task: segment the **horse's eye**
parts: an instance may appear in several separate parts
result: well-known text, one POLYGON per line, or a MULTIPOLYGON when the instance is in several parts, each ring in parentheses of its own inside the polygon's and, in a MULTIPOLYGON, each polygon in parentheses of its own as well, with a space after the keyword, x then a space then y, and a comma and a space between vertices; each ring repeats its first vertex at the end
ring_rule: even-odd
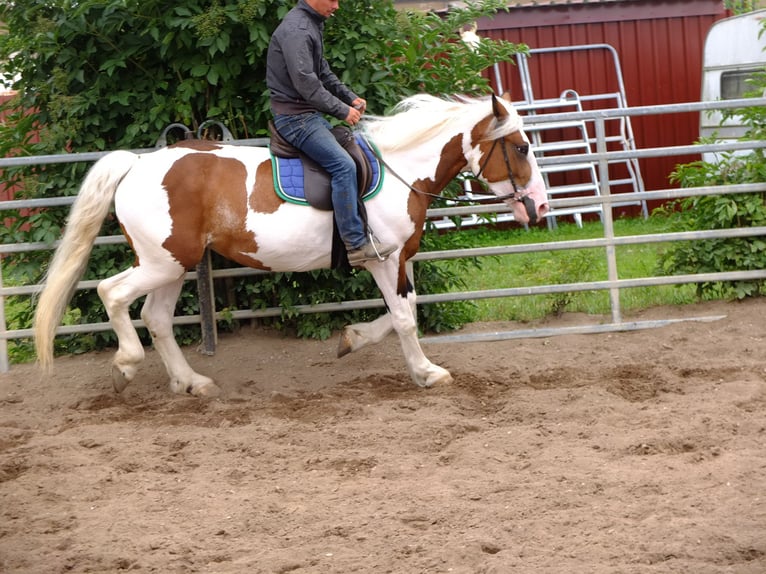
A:
POLYGON ((529 151, 529 145, 518 145, 520 146, 516 146, 516 149, 519 154, 526 157, 529 151))

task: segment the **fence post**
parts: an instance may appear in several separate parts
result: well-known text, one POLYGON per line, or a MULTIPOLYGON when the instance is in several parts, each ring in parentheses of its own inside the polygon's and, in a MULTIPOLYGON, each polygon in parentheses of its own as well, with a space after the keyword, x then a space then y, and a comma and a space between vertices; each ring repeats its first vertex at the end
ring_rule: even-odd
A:
POLYGON ((197 276, 198 298, 200 310, 200 320, 202 337, 202 341, 198 349, 199 352, 206 355, 214 355, 217 343, 217 326, 215 316, 215 298, 213 292, 212 264, 210 250, 206 249, 202 259, 196 268, 197 276))
MULTIPOLYGON (((595 122, 595 130, 597 149, 599 155, 598 166, 598 174, 600 185, 600 191, 603 198, 609 199, 611 192, 608 170, 608 160, 606 156, 607 148, 605 122, 604 117, 596 117, 595 122)), ((603 218, 604 236, 607 241, 606 254, 608 277, 609 282, 616 282, 618 278, 616 251, 614 241, 615 236, 614 232, 613 211, 612 203, 608 201, 603 204, 606 208, 602 210, 603 218)), ((612 323, 621 323, 620 290, 616 287, 609 288, 612 323)))
MULTIPOLYGON (((10 367, 9 363, 7 339, 3 338, 0 341, 0 373, 5 373, 9 372, 10 367)), ((0 327, 4 333, 7 329, 5 314, 5 297, 0 294, 0 327)), ((3 287, 2 265, 3 261, 2 257, 0 257, 0 287, 3 287)))

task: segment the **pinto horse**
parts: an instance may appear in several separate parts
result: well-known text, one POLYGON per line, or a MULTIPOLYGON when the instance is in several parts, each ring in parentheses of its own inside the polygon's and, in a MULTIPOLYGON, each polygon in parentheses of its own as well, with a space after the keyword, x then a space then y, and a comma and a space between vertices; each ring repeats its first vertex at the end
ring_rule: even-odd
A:
MULTIPOLYGON (((141 155, 119 150, 102 157, 88 172, 71 210, 63 237, 52 259, 36 309, 34 329, 38 361, 49 372, 53 365, 53 339, 72 293, 85 270, 95 238, 113 202, 121 228, 136 256, 133 266, 100 282, 97 288, 119 342, 112 364, 113 388, 120 393, 135 376, 145 351, 129 316, 129 305, 140 296, 147 296, 140 314, 167 369, 172 392, 214 397, 220 390, 211 378, 193 371, 174 338, 172 320, 186 271, 195 268, 208 248, 245 266, 272 271, 304 271, 331 266, 332 213, 284 201, 275 192, 270 151, 264 147, 242 147, 206 141, 190 141, 141 155)), ((384 298, 388 312, 372 322, 346 326, 341 335, 338 357, 381 340, 393 330, 398 334, 409 373, 416 384, 424 387, 452 381, 449 371, 429 361, 419 345, 416 323, 415 292, 405 273, 405 262, 417 253, 429 204, 459 173, 470 171, 512 209, 516 222, 537 223, 548 210, 546 189, 522 126, 522 119, 506 98, 444 99, 421 94, 402 101, 389 116, 366 118, 360 127, 377 149, 386 173, 383 189, 365 203, 369 224, 381 241, 399 246, 386 260, 366 263, 384 298)))

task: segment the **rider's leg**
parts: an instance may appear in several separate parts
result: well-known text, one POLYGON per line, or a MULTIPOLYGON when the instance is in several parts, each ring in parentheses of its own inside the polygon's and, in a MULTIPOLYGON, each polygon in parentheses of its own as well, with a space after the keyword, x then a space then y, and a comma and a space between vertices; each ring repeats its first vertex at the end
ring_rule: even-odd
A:
POLYGON ((332 178, 332 199, 339 233, 348 250, 361 247, 367 241, 363 222, 358 213, 356 167, 351 157, 336 140, 331 131, 331 125, 320 113, 307 113, 290 116, 275 116, 275 125, 279 132, 291 143, 302 151, 326 170, 332 178))
POLYGON ((331 126, 324 117, 317 113, 275 117, 275 125, 280 134, 328 171, 332 179, 332 201, 339 233, 349 253, 349 260, 353 265, 360 264, 368 260, 384 258, 396 249, 396 245, 385 245, 372 241, 368 236, 358 208, 357 175, 354 161, 338 142, 330 131, 331 126))

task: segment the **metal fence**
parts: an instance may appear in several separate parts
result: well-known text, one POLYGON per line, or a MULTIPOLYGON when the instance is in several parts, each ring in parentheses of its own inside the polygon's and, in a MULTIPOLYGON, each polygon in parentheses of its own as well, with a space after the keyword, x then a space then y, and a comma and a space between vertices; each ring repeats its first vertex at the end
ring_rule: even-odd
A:
MULTIPOLYGON (((651 328, 667 324, 678 320, 627 322, 622 319, 619 294, 622 288, 722 281, 766 279, 766 269, 626 279, 618 279, 616 246, 722 238, 766 236, 766 227, 759 227, 615 237, 611 205, 619 202, 665 200, 694 196, 766 192, 766 182, 738 185, 659 190, 612 194, 607 174, 609 161, 625 159, 766 148, 766 141, 752 141, 618 151, 607 151, 604 122, 616 117, 676 113, 701 113, 713 109, 731 109, 766 105, 766 98, 706 103, 692 103, 555 114, 526 118, 526 124, 575 120, 593 121, 596 132, 596 153, 543 158, 537 160, 542 166, 589 161, 595 163, 599 172, 600 196, 551 199, 552 210, 591 206, 599 203, 604 206, 602 221, 604 233, 603 238, 418 253, 410 262, 427 261, 549 251, 603 248, 607 264, 607 281, 586 282, 418 295, 418 303, 430 303, 599 290, 609 291, 612 322, 555 329, 529 329, 468 335, 447 335, 423 338, 428 342, 466 342, 651 328)), ((227 310, 225 314, 214 309, 213 279, 257 275, 265 272, 248 268, 212 269, 209 255, 195 271, 187 274, 186 280, 196 280, 200 291, 200 314, 175 317, 174 324, 201 324, 203 340, 202 352, 214 353, 216 339, 216 321, 224 319, 235 320, 280 316, 282 308, 227 310)), ((0 244, 0 373, 9 371, 7 341, 32 337, 31 329, 8 330, 5 315, 6 298, 10 296, 31 296, 40 291, 41 285, 4 286, 2 278, 3 255, 56 248, 55 243, 0 244)), ((9 166, 96 161, 106 153, 101 152, 0 159, 0 170, 9 166)), ((303 314, 383 307, 383 299, 377 298, 368 300, 336 301, 296 307, 292 310, 303 314)), ((476 205, 430 209, 428 218, 447 217, 509 212, 504 205, 476 205)), ((0 201, 0 211, 71 205, 74 196, 29 200, 0 201)), ((86 333, 112 329, 108 322, 60 326, 57 334, 86 333)), ((124 243, 126 239, 122 235, 97 237, 96 245, 124 243)), ((239 145, 265 145, 265 138, 228 142, 239 145)), ((77 289, 95 289, 99 281, 80 281, 77 289)), ((144 327, 142 320, 134 320, 135 327, 144 327)), ((717 317, 698 317, 691 320, 711 320, 717 317)))

